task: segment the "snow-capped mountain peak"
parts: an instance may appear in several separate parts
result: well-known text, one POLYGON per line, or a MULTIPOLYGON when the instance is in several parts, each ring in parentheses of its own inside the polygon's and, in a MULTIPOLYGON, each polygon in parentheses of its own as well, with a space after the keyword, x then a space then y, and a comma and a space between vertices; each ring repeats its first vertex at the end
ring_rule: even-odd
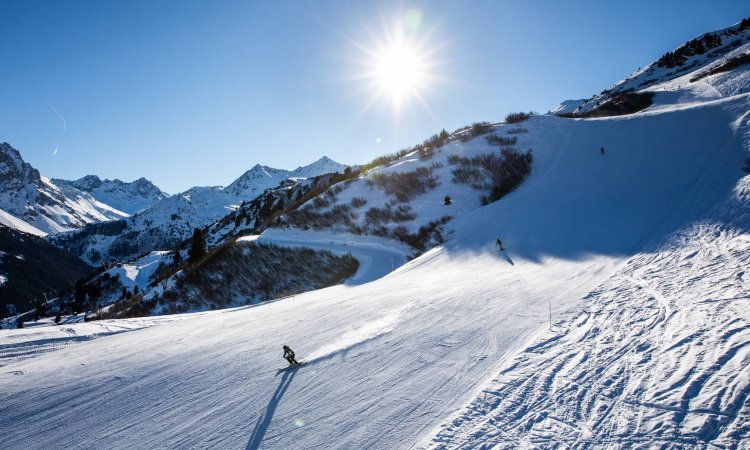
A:
POLYGON ((146 209, 125 220, 123 227, 119 234, 113 234, 107 229, 93 227, 50 239, 56 244, 66 248, 86 261, 95 264, 103 260, 123 261, 153 250, 170 248, 185 239, 189 238, 195 228, 209 225, 222 218, 234 210, 244 201, 253 200, 266 190, 277 186, 288 178, 310 178, 333 172, 341 172, 347 167, 324 156, 315 162, 292 171, 256 164, 225 188, 217 186, 207 187, 197 186, 175 195, 159 200, 146 209))
POLYGON ((56 183, 40 175, 39 171, 23 160, 19 151, 7 143, 1 143, 0 148, 0 209, 13 216, 29 224, 44 233, 54 233, 76 229, 90 223, 105 221, 125 217, 126 213, 98 201, 88 193, 71 186, 56 183))
POLYGON ((294 176, 309 178, 315 176, 326 173, 339 172, 343 172, 348 166, 337 162, 326 156, 323 156, 318 160, 306 166, 299 167, 292 172, 294 176))
POLYGON ((118 179, 111 180, 107 179, 102 180, 97 175, 87 175, 79 179, 72 181, 56 179, 52 181, 59 185, 67 185, 88 193, 97 200, 129 214, 134 214, 147 208, 156 202, 169 196, 148 180, 142 177, 132 182, 125 182, 118 179))

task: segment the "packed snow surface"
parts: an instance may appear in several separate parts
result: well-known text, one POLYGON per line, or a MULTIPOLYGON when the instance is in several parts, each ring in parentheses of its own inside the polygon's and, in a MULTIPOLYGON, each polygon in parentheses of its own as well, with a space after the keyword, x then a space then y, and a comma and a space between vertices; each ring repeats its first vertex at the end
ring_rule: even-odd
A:
MULTIPOLYGON (((747 301, 747 222, 729 222, 716 205, 748 201, 747 188, 739 185, 748 129, 748 95, 677 106, 627 117, 582 121, 538 116, 525 123, 534 153, 532 178, 503 200, 456 217, 452 239, 382 278, 360 285, 341 285, 266 304, 200 314, 181 320, 82 342, 30 359, 9 359, 0 372, 0 432, 5 446, 31 448, 407 448, 417 446, 488 448, 505 443, 510 447, 566 442, 570 446, 688 445, 712 442, 748 446, 748 353, 750 310, 747 301), (290 345, 306 365, 285 371, 281 345, 290 345), (499 254, 493 244, 499 235, 508 250, 499 254), (547 331, 550 310, 555 326, 547 331)), ((365 246, 349 236, 303 237, 342 252, 346 241, 353 254, 365 246)), ((302 238, 275 232, 259 238, 292 246, 302 238)), ((390 272, 388 248, 372 264, 390 272)), ((14 331, 0 333, 0 346, 9 342, 14 331)))

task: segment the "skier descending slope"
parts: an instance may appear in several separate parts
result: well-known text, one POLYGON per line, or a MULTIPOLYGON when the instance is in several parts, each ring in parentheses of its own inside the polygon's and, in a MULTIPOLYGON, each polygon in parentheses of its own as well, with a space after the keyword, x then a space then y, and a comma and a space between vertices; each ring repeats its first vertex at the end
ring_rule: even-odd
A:
POLYGON ((499 237, 497 237, 496 240, 496 244, 498 247, 498 249, 501 253, 504 249, 503 245, 499 237))
POLYGON ((293 350, 285 344, 283 347, 284 352, 283 356, 289 363, 291 367, 296 367, 300 365, 300 364, 295 358, 295 354, 293 350))

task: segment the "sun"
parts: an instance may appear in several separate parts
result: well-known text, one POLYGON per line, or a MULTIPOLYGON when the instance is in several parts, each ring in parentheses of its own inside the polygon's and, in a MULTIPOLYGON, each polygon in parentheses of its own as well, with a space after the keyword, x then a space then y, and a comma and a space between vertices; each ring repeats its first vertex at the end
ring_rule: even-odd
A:
POLYGON ((400 37, 389 43, 385 47, 378 49, 373 66, 372 78, 375 83, 378 93, 389 98, 395 108, 400 109, 403 105, 414 97, 419 96, 424 89, 427 78, 424 57, 416 46, 400 37))
POLYGON ((445 62, 437 60, 436 56, 441 46, 435 46, 433 30, 421 28, 421 12, 415 9, 411 9, 393 20, 381 20, 381 29, 376 31, 364 26, 369 38, 369 42, 350 39, 359 51, 359 55, 354 61, 362 71, 345 78, 352 81, 364 81, 362 93, 369 96, 359 116, 360 117, 376 105, 390 106, 397 117, 403 112, 417 106, 426 109, 430 114, 434 115, 426 99, 436 94, 436 85, 446 79, 436 74, 445 62))

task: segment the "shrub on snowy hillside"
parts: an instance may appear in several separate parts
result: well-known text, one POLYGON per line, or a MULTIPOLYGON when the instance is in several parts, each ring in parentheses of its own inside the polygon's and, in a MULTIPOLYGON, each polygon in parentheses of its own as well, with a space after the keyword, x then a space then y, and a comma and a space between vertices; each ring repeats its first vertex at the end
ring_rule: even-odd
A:
POLYGON ((521 127, 515 127, 517 128, 512 128, 507 130, 507 133, 511 135, 524 134, 528 133, 528 129, 521 127))
POLYGON ((408 222, 415 219, 416 217, 410 205, 398 205, 395 209, 390 202, 386 204, 386 208, 381 208, 373 207, 367 210, 365 214, 365 224, 374 226, 387 224, 391 222, 408 222))
POLYGON ((494 202, 511 192, 522 183, 531 172, 532 154, 531 149, 524 154, 513 149, 503 148, 499 155, 494 153, 481 154, 472 158, 466 158, 455 156, 449 157, 448 162, 453 165, 459 165, 459 167, 453 170, 453 183, 469 184, 476 189, 490 190, 490 195, 483 197, 483 203, 494 202))
POLYGON ((735 68, 746 64, 750 64, 750 53, 745 53, 745 54, 733 57, 728 59, 720 65, 716 66, 709 70, 701 73, 691 78, 689 82, 695 82, 700 80, 708 76, 729 71, 735 68))
POLYGON ((656 64, 661 67, 672 68, 680 66, 691 56, 704 54, 709 50, 718 47, 722 44, 721 37, 714 33, 707 33, 701 37, 693 39, 684 44, 672 52, 668 52, 660 57, 656 64))
POLYGON ((530 118, 534 113, 532 112, 524 113, 526 112, 517 112, 513 113, 509 113, 505 118, 505 122, 509 124, 513 124, 522 122, 530 118))
POLYGON ((613 95, 610 99, 590 110, 582 113, 566 113, 558 114, 559 117, 568 118, 583 118, 606 117, 631 114, 638 112, 652 105, 654 94, 653 92, 644 92, 624 91, 613 95))
POLYGON ((358 268, 358 261, 350 255, 337 256, 327 251, 317 251, 306 248, 289 248, 259 243, 230 242, 224 245, 199 264, 173 277, 173 283, 161 295, 153 297, 161 313, 178 313, 193 308, 207 308, 214 309, 257 301, 263 301, 310 290, 319 289, 336 284, 352 276, 358 268))
POLYGON ((454 134, 460 133, 460 140, 463 142, 467 142, 476 137, 489 133, 492 129, 492 123, 484 121, 486 122, 477 122, 473 123, 469 126, 461 128, 455 131, 454 134))
POLYGON ((343 204, 334 205, 330 210, 321 211, 314 206, 309 204, 295 210, 289 212, 285 217, 285 222, 298 228, 311 229, 321 229, 330 228, 338 225, 345 226, 349 226, 356 217, 356 214, 349 205, 343 204))
POLYGON ((421 226, 416 233, 410 233, 406 227, 402 225, 395 227, 389 237, 393 237, 408 245, 416 250, 415 254, 411 256, 415 258, 428 249, 437 245, 444 243, 446 238, 444 227, 452 218, 451 216, 444 216, 437 220, 431 221, 425 225, 421 226))
POLYGON ((386 194, 395 196, 400 202, 407 202, 417 196, 435 188, 437 185, 437 178, 432 174, 433 168, 419 167, 413 171, 389 174, 379 173, 375 173, 367 181, 370 186, 374 185, 383 189, 386 194))
POLYGON ((501 147, 514 146, 517 142, 517 137, 514 136, 510 137, 500 136, 493 134, 486 137, 486 139, 489 144, 501 147))

